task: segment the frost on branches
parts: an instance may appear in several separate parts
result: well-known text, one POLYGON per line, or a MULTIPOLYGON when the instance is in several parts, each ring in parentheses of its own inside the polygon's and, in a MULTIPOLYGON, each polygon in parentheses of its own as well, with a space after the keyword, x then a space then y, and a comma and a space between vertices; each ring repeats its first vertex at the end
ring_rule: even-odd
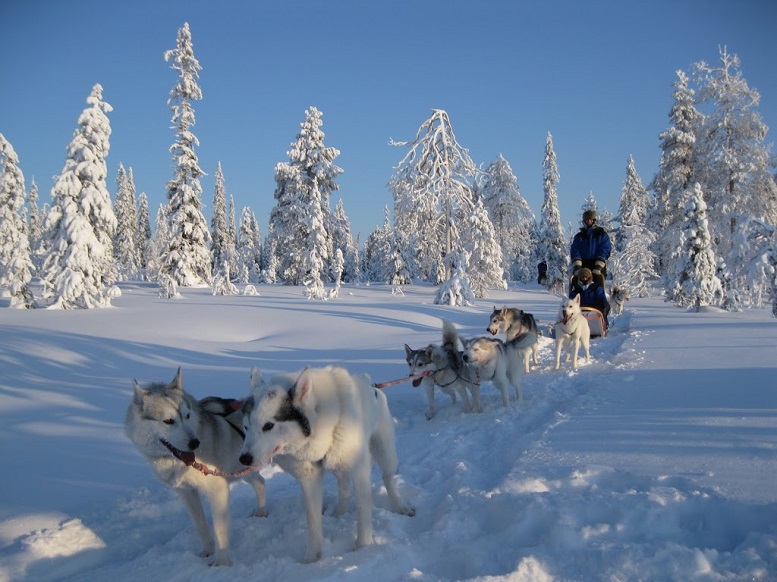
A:
POLYGON ((50 308, 70 309, 103 307, 110 305, 109 286, 113 280, 112 238, 116 227, 116 221, 106 184, 107 167, 105 160, 109 151, 110 125, 106 113, 112 111, 110 105, 102 101, 102 88, 98 83, 92 90, 87 102, 90 106, 79 116, 79 125, 68 147, 65 165, 52 190, 52 205, 46 220, 47 250, 42 266, 41 275, 45 297, 51 300, 50 308))
POLYGON ((18 308, 34 307, 30 284, 35 269, 32 262, 24 208, 25 198, 24 176, 18 165, 18 157, 12 145, 0 134, 0 230, 0 288, 5 288, 10 296, 10 306, 18 308))

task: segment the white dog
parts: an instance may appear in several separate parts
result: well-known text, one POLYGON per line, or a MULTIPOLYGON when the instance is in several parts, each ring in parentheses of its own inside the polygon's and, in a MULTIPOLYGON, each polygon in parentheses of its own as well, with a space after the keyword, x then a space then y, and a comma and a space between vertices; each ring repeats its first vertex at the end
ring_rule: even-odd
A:
POLYGON ((577 368, 578 354, 580 346, 584 348, 586 361, 590 359, 590 329, 587 321, 581 312, 580 303, 580 296, 576 295, 574 299, 563 298, 560 312, 560 320, 554 326, 555 344, 556 352, 555 369, 559 369, 562 348, 566 348, 567 362, 571 354, 573 370, 577 368))
POLYGON ((508 386, 513 385, 517 401, 521 399, 521 382, 523 371, 523 353, 531 347, 531 342, 536 342, 536 337, 518 339, 506 342, 494 338, 481 337, 468 340, 463 340, 464 348, 463 360, 475 369, 478 378, 482 380, 490 380, 501 392, 504 406, 509 408, 510 400, 508 386))
POLYGON ((321 559, 323 542, 322 519, 324 469, 333 471, 338 479, 340 497, 336 514, 345 512, 349 481, 353 482, 356 495, 357 517, 356 547, 372 543, 372 515, 371 462, 373 458, 379 464, 392 511, 412 517, 416 511, 400 497, 393 479, 398 465, 393 422, 385 395, 372 386, 367 375, 352 375, 341 367, 328 366, 320 369, 306 368, 296 375, 278 374, 266 382, 257 368, 251 369, 252 394, 244 403, 244 426, 246 437, 239 459, 245 465, 263 466, 275 459, 282 468, 293 475, 301 484, 309 529, 305 562, 311 562, 321 559))
POLYGON ((184 391, 181 368, 171 384, 155 383, 145 388, 133 380, 134 394, 125 416, 125 432, 140 453, 145 456, 156 476, 179 494, 196 528, 202 543, 202 557, 213 556, 211 565, 230 565, 229 542, 229 482, 241 477, 252 485, 256 493, 257 505, 253 515, 266 516, 264 479, 255 471, 248 472, 238 461, 239 452, 243 442, 242 415, 239 406, 229 406, 237 401, 211 397, 198 400, 184 391), (209 527, 201 500, 200 493, 208 499, 212 516, 213 532, 209 527))

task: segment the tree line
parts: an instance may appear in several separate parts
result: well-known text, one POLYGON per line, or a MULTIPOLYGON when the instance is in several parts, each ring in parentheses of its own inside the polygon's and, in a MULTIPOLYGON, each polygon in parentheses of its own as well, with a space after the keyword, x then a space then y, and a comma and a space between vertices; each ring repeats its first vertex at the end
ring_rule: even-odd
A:
MULTIPOLYGON (((174 162, 173 176, 167 184, 167 202, 158 209, 153 230, 145 193, 136 196, 132 169, 119 164, 113 201, 106 182, 111 130, 101 85, 94 85, 68 148, 64 166, 51 191, 51 202, 39 208, 37 183, 26 189, 18 158, 9 142, 0 133, 0 282, 15 307, 88 308, 106 306, 119 292, 115 282, 130 279, 157 281, 162 297, 175 297, 180 287, 209 285, 216 294, 237 293, 235 284, 274 283, 303 286, 309 299, 334 298, 342 282, 385 281, 396 292, 416 280, 440 285, 439 302, 462 304, 487 295, 488 289, 506 288, 508 281, 528 282, 536 278, 538 262, 548 265, 544 284, 550 292, 562 293, 569 279, 569 244, 575 228, 562 225, 558 205, 559 171, 551 133, 547 135, 543 163, 543 203, 538 221, 523 196, 511 166, 501 155, 483 170, 457 140, 447 112, 435 109, 410 141, 390 143, 406 151, 387 184, 393 196, 393 222, 387 206, 384 221, 361 243, 353 234, 341 199, 333 210, 329 203, 342 170, 335 163, 340 151, 324 144, 322 112, 310 106, 285 161, 275 165, 274 203, 265 237, 250 207, 243 208, 238 221, 220 163, 216 169, 210 225, 203 215, 201 176, 196 150, 194 102, 203 97, 198 84, 200 66, 194 54, 188 23, 177 34, 176 47, 164 55, 179 75, 168 100, 177 137, 170 149, 174 162), (42 296, 33 297, 31 281, 39 276, 42 296)), ((743 79, 738 58, 722 48, 718 66, 696 63, 689 72, 677 71, 668 128, 658 136, 662 153, 658 171, 646 188, 630 155, 617 215, 600 210, 600 225, 614 233, 614 251, 608 271, 614 282, 644 296, 657 280, 667 300, 695 310, 710 304, 735 309, 771 302, 777 317, 777 186, 770 170, 775 163, 765 139, 768 130, 757 111, 759 96, 743 79)), ((583 201, 581 211, 598 208, 592 191, 583 201)))

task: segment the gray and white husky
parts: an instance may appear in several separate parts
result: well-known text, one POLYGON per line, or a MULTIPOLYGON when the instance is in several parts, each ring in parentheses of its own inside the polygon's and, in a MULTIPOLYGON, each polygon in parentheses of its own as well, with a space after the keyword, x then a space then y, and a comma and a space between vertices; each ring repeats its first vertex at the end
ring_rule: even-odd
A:
POLYGON ((380 467, 391 510, 396 513, 412 517, 416 511, 400 497, 394 478, 398 463, 393 422, 385 395, 372 386, 368 375, 353 375, 341 367, 328 366, 316 369, 306 368, 297 374, 279 374, 266 381, 259 370, 254 368, 251 375, 252 390, 243 407, 243 420, 246 437, 239 459, 246 466, 263 466, 275 460, 281 468, 293 475, 300 483, 306 508, 308 535, 305 562, 311 562, 321 559, 323 542, 322 519, 324 470, 331 470, 338 479, 339 499, 336 515, 346 511, 349 483, 353 482, 356 497, 357 547, 373 543, 371 465, 374 459, 380 467))
POLYGON ((580 303, 580 295, 576 295, 574 299, 563 298, 559 315, 559 321, 554 324, 555 350, 555 370, 560 368, 562 349, 566 348, 566 360, 572 359, 572 368, 577 369, 579 347, 583 346, 585 353, 585 359, 590 361, 590 328, 587 320, 582 314, 580 303))
POLYGON ((479 380, 490 380, 501 392, 504 406, 509 408, 510 402, 508 386, 512 384, 517 401, 521 399, 521 382, 523 371, 523 352, 530 347, 532 339, 526 337, 505 342, 497 338, 479 337, 463 341, 464 347, 463 360, 475 369, 479 380))
POLYGON ((125 432, 137 449, 147 460, 156 476, 178 493, 195 526, 201 540, 203 557, 212 556, 211 565, 230 565, 229 540, 229 482, 242 477, 254 487, 257 504, 253 516, 266 516, 264 480, 258 472, 246 472, 238 459, 243 440, 241 411, 234 401, 213 397, 198 400, 184 390, 180 367, 173 381, 167 384, 161 382, 142 387, 133 379, 134 394, 125 416, 125 432), (213 527, 209 528, 200 494, 207 498, 211 510, 213 527))
POLYGON ((464 412, 481 412, 479 387, 470 368, 464 363, 459 347, 460 339, 452 322, 443 319, 442 345, 431 344, 424 348, 415 350, 405 344, 406 361, 411 375, 418 375, 425 372, 431 375, 413 380, 412 385, 417 388, 423 382, 427 398, 428 410, 426 415, 429 420, 435 416, 434 387, 438 386, 445 393, 449 395, 453 403, 457 402, 456 393, 462 398, 464 412), (472 397, 472 405, 468 396, 468 390, 472 397))
POLYGON ((631 300, 630 295, 625 288, 616 285, 611 288, 611 302, 613 315, 620 315, 623 313, 625 302, 631 300))
POLYGON ((506 341, 518 340, 530 347, 523 349, 522 354, 524 365, 524 372, 529 373, 530 368, 529 363, 531 358, 535 366, 538 365, 539 332, 533 315, 522 310, 505 306, 499 310, 495 305, 486 330, 493 335, 504 332, 506 341))

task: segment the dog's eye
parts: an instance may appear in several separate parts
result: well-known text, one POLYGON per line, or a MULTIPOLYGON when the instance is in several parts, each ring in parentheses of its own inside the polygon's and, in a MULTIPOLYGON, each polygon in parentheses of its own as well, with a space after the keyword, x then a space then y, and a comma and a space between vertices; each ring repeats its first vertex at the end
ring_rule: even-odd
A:
POLYGON ((162 421, 167 425, 173 425, 175 421, 171 418, 169 418, 162 421))
POLYGON ((266 422, 262 427, 262 431, 265 432, 267 432, 273 429, 274 427, 274 423, 270 422, 266 422))

